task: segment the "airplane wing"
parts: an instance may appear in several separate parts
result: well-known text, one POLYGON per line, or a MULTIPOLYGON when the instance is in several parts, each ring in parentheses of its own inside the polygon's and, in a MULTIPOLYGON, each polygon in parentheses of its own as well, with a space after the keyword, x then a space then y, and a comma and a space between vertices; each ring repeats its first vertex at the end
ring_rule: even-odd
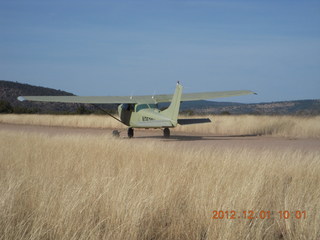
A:
MULTIPOLYGON (((137 103, 141 104, 156 103, 171 102, 173 95, 169 94, 167 95, 155 95, 133 96, 22 96, 18 97, 18 100, 23 101, 29 101, 52 102, 75 103, 105 104, 137 103)), ((185 101, 202 100, 219 98, 226 97, 238 96, 252 94, 257 94, 253 92, 248 90, 242 90, 238 91, 234 91, 212 92, 194 93, 190 93, 182 94, 181 101, 185 101)))
MULTIPOLYGON (((252 94, 257 94, 253 92, 248 90, 239 90, 237 91, 232 91, 212 92, 192 93, 188 93, 182 94, 181 101, 189 101, 202 100, 219 98, 228 97, 245 95, 252 94)), ((153 98, 158 102, 171 102, 172 96, 173 95, 157 95, 153 98)))
MULTIPOLYGON (((20 96, 17 100, 24 101, 30 101, 51 102, 72 103, 80 103, 99 104, 111 104, 132 103, 138 103, 137 99, 132 97, 126 96, 20 96)), ((149 99, 149 103, 151 102, 149 99)))

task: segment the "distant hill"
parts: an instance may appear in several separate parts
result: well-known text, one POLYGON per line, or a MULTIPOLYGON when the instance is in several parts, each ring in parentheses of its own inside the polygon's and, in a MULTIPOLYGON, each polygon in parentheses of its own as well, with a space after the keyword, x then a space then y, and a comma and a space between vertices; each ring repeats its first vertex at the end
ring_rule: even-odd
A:
POLYGON ((246 104, 227 102, 223 102, 201 101, 193 102, 192 105, 188 105, 188 103, 183 103, 182 108, 181 106, 182 111, 188 111, 192 110, 196 114, 244 114, 267 115, 320 115, 320 100, 297 100, 295 101, 290 101, 276 102, 264 103, 246 104))
MULTIPOLYGON (((181 107, 181 112, 192 115, 193 114, 250 114, 273 115, 320 115, 320 100, 299 100, 297 101, 274 102, 268 103, 246 104, 231 102, 196 101, 182 102, 181 107)), ((59 90, 15 82, 0 80, 0 113, 2 108, 8 109, 12 108, 12 112, 23 113, 58 113, 62 114, 79 113, 88 113, 97 112, 96 108, 89 104, 54 103, 29 102, 27 101, 21 102, 17 100, 18 96, 34 95, 35 96, 45 95, 58 96, 71 96, 75 94, 59 90)), ((114 105, 98 105, 103 108, 114 111, 117 107, 114 105)), ((162 109, 167 104, 161 104, 162 109)))
MULTIPOLYGON (((91 105, 84 104, 64 103, 50 103, 21 101, 17 100, 17 96, 39 96, 43 95, 52 96, 74 96, 74 94, 65 91, 48 88, 15 82, 0 80, 0 99, 2 107, 5 105, 9 108, 12 107, 12 112, 19 113, 38 113, 61 114, 86 113, 99 112, 96 108, 91 105)), ((106 107, 109 109, 114 110, 116 106, 112 105, 106 107)), ((1 111, 1 105, 0 107, 0 113, 1 111)))
POLYGON ((15 112, 46 113, 52 113, 60 111, 65 113, 70 112, 74 112, 77 108, 76 104, 52 103, 28 102, 20 102, 17 98, 18 96, 27 95, 43 95, 60 96, 64 95, 71 96, 75 94, 59 90, 37 86, 33 86, 28 84, 23 84, 15 82, 0 80, 0 101, 4 101, 9 103, 14 108, 15 112))

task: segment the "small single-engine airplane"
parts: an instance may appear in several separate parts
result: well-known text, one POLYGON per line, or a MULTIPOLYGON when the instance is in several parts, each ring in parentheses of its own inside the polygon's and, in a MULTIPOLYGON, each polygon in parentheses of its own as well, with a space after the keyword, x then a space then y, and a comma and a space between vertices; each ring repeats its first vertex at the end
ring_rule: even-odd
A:
MULTIPOLYGON (((223 97, 240 96, 242 95, 255 94, 254 92, 247 90, 234 91, 214 92, 190 93, 182 94, 182 86, 178 81, 174 94, 164 95, 125 96, 20 96, 17 100, 24 101, 60 102, 67 103, 105 104, 119 104, 118 111, 120 120, 111 115, 114 118, 129 127, 127 133, 129 138, 134 137, 134 128, 158 128, 163 129, 163 134, 165 138, 170 138, 170 132, 169 128, 174 128, 178 124, 182 125, 204 123, 211 122, 211 120, 207 118, 195 119, 178 119, 179 108, 182 101, 187 101, 211 99, 223 97), (158 103, 164 103, 167 102, 171 102, 168 108, 162 111, 158 107, 158 103)), ((115 130, 113 132, 113 136, 119 136, 119 131, 115 130)))

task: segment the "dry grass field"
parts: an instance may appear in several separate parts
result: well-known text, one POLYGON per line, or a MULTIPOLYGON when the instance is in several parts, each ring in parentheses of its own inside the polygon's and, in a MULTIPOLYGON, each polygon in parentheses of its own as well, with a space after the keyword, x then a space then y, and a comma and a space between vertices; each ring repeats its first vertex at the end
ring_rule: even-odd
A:
MULTIPOLYGON (((281 149, 238 147, 227 149, 204 147, 182 147, 175 142, 156 141, 152 139, 116 139, 106 136, 76 135, 53 135, 0 129, 0 239, 153 239, 320 239, 320 150, 307 151, 302 149, 286 148, 281 149), (221 211, 226 213, 220 219, 214 219, 213 211, 221 211), (290 211, 290 215, 285 215, 278 212, 290 211), (270 217, 263 215, 270 210, 270 217)), ((233 117, 216 117, 216 125, 221 120, 221 125, 214 130, 205 125, 198 129, 191 125, 189 131, 212 131, 217 134, 251 134, 258 128, 260 134, 277 134, 285 136, 319 137, 319 118, 292 118, 280 117, 268 125, 264 117, 254 120, 257 125, 250 130, 248 120, 253 121, 249 115, 237 120, 233 117), (293 130, 284 126, 288 119, 292 122, 293 130), (285 128, 287 132, 283 134, 283 129, 276 127, 277 122, 285 128), (245 131, 240 125, 246 123, 249 130, 245 131), (231 125, 231 121, 237 121, 239 128, 231 125)), ((30 124, 68 124, 79 127, 112 127, 105 118, 93 116, 93 120, 86 117, 68 116, 63 120, 58 116, 42 116, 35 122, 36 117, 31 116, 27 123, 26 117, 3 115, 0 121, 30 124)))

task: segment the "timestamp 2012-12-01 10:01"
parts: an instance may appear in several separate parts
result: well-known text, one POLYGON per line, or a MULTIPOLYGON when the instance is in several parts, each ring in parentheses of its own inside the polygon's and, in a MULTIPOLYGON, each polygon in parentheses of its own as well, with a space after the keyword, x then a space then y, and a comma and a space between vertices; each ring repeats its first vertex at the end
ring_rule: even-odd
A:
POLYGON ((274 211, 266 210, 257 210, 259 211, 251 210, 238 211, 232 210, 226 210, 228 211, 220 210, 215 210, 213 211, 212 212, 212 219, 270 219, 274 218, 283 219, 305 219, 307 218, 307 214, 305 210, 297 210, 293 211, 285 210, 274 211))

